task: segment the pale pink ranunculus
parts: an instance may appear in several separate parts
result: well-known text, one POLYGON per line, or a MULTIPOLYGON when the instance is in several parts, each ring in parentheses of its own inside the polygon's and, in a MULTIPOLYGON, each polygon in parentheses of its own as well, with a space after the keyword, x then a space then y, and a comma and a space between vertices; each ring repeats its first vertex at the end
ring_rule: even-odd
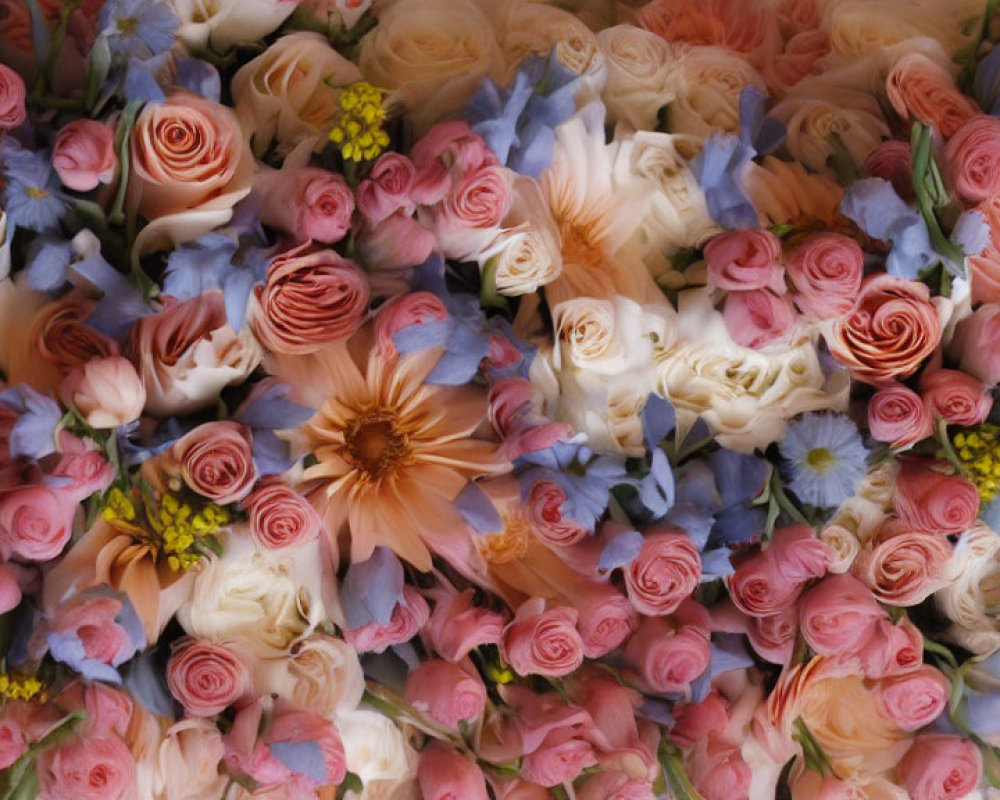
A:
POLYGON ((894 448, 899 449, 909 447, 933 434, 933 418, 919 394, 904 385, 892 382, 882 387, 870 398, 867 411, 869 431, 874 439, 890 444, 894 448))
POLYGON ((951 684, 945 675, 931 665, 922 664, 914 670, 905 674, 883 679, 876 684, 875 692, 880 708, 900 729, 907 731, 915 731, 934 722, 944 710, 951 694, 951 684))
POLYGON ((899 524, 891 521, 884 525, 878 536, 860 551, 852 567, 852 572, 868 586, 879 601, 896 606, 909 606, 916 605, 946 584, 945 569, 954 548, 946 538, 935 533, 910 529, 905 523, 899 524))
POLYGON ((946 734, 926 734, 915 737, 912 745, 902 758, 899 767, 901 782, 913 800, 958 800, 971 792, 979 786, 983 771, 982 755, 978 747, 973 741, 946 734))
POLYGON ((748 639, 755 652, 765 660, 777 664, 787 664, 792 654, 798 632, 798 615, 796 607, 792 605, 772 615, 750 617, 747 632, 748 639))
POLYGON ((736 344, 754 349, 759 349, 786 339, 794 327, 797 318, 789 297, 777 294, 769 289, 757 289, 748 291, 730 291, 725 300, 722 315, 728 333, 736 344))
POLYGON ((323 522, 317 511, 307 500, 285 483, 275 480, 260 483, 244 502, 248 515, 251 535, 264 549, 280 549, 309 543, 317 539, 323 527, 323 522))
POLYGON ((471 588, 457 594, 443 589, 436 592, 434 609, 422 630, 434 650, 443 658, 453 663, 459 662, 475 647, 500 643, 505 622, 503 615, 484 607, 474 605, 473 600, 475 593, 471 588))
POLYGON ((1000 191, 1000 120, 990 115, 977 115, 966 121, 948 141, 944 149, 944 160, 955 192, 961 202, 967 205, 973 205, 996 196, 1000 191))
POLYGON ((256 304, 251 315, 251 326, 262 344, 270 350, 278 353, 303 354, 315 352, 331 342, 348 337, 358 329, 367 313, 371 294, 367 277, 355 263, 342 257, 332 249, 313 250, 308 242, 274 258, 269 265, 266 282, 254 288, 256 304))
POLYGON ((146 400, 146 392, 138 373, 130 361, 119 355, 92 359, 73 369, 64 379, 59 387, 59 395, 65 404, 75 409, 92 428, 99 429, 117 428, 138 419, 142 413, 146 400))
POLYGON ((253 456, 252 437, 248 427, 231 420, 218 420, 199 425, 174 443, 170 453, 178 464, 184 481, 192 490, 218 504, 223 505, 243 500, 250 492, 259 475, 253 456))
POLYGON ((934 463, 915 459, 904 459, 901 464, 901 468, 897 474, 893 502, 896 512, 906 525, 915 530, 944 535, 961 533, 974 526, 979 512, 980 500, 975 484, 963 476, 944 474, 930 468, 934 463))
POLYGON ((417 781, 419 785, 421 797, 425 800, 488 800, 488 795, 482 770, 476 762, 444 744, 439 742, 432 742, 420 753, 417 769, 417 781))
POLYGON ((115 477, 114 467, 105 456, 103 451, 95 442, 78 438, 64 429, 58 432, 57 443, 59 448, 58 457, 49 456, 54 462, 46 466, 46 471, 50 477, 65 479, 58 488, 59 492, 73 502, 79 502, 98 492, 102 492, 109 487, 115 477))
POLYGON ((631 602, 641 614, 662 615, 669 614, 676 610, 683 600, 689 597, 700 582, 702 572, 699 550, 678 527, 647 532, 638 554, 624 571, 626 591, 631 602))
POLYGON ((4 614, 18 606, 22 597, 22 592, 17 579, 17 575, 11 567, 4 563, 0 562, 0 615, 4 614))
POLYGON ((584 769, 598 764, 598 757, 591 742, 566 727, 549 733, 539 748, 525 755, 521 763, 521 775, 528 781, 547 787, 552 787, 574 781, 584 769))
POLYGON ((411 157, 417 173, 410 193, 415 203, 423 205, 434 205, 442 201, 451 189, 455 178, 473 171, 482 166, 498 165, 498 159, 482 138, 472 131, 467 122, 455 119, 442 122, 432 127, 412 148, 411 157))
POLYGON ((806 641, 816 654, 829 656, 848 656, 858 651, 869 639, 878 620, 887 616, 874 597, 871 590, 851 574, 836 574, 827 576, 815 586, 804 593, 799 604, 799 616, 801 632, 806 641))
POLYGON ((712 691, 704 699, 697 703, 678 703, 672 710, 674 724, 669 733, 669 739, 682 748, 689 748, 712 733, 722 731, 728 723, 730 714, 730 703, 717 691, 712 691))
POLYGON ((26 119, 26 87, 24 81, 19 74, 5 64, 0 64, 0 134, 14 129, 20 126, 26 119))
POLYGON ((989 414, 993 401, 987 387, 977 378, 961 370, 938 369, 924 371, 920 376, 919 385, 924 401, 933 417, 943 419, 949 424, 971 427, 982 423, 989 414))
POLYGON ((137 768, 135 759, 122 739, 116 736, 100 737, 77 737, 43 750, 36 760, 40 792, 38 800, 133 800, 137 785, 137 768))
POLYGON ((514 619, 505 627, 501 648, 505 659, 517 674, 524 676, 535 674, 550 677, 562 677, 576 670, 584 661, 583 643, 576 626, 579 615, 577 609, 567 606, 555 606, 547 609, 544 598, 536 597, 525 601, 518 607, 514 619))
POLYGON ((431 292, 425 291, 415 291, 392 299, 379 308, 374 321, 376 350, 383 359, 390 359, 399 354, 393 339, 400 331, 411 326, 432 323, 442 323, 448 319, 448 311, 441 299, 431 292))
POLYGON ((73 595, 57 607, 47 625, 49 637, 74 637, 79 641, 86 659, 117 667, 132 657, 137 652, 137 643, 132 640, 129 630, 118 621, 122 613, 123 601, 119 597, 88 593, 73 595))
POLYGON ((893 677, 911 672, 921 664, 923 659, 923 637, 920 630, 905 617, 894 623, 886 618, 878 620, 869 639, 860 648, 855 655, 865 676, 874 679, 893 677))
POLYGON ((883 142, 868 155, 864 167, 866 176, 879 178, 889 181, 898 195, 907 202, 911 202, 915 197, 913 188, 911 150, 909 141, 890 139, 883 142))
POLYGON ((854 239, 838 233, 829 232, 811 235, 791 250, 786 257, 786 271, 796 290, 794 301, 797 307, 806 315, 819 320, 832 318, 850 311, 860 289, 864 271, 864 255, 862 249, 854 239))
POLYGON ((742 757, 739 746, 728 743, 715 736, 710 736, 696 743, 687 757, 687 767, 690 780, 704 800, 747 800, 752 773, 749 766, 742 757))
POLYGON ((389 151, 379 157, 364 180, 358 185, 357 196, 358 208, 372 227, 398 211, 409 214, 416 208, 410 194, 416 175, 416 169, 412 161, 405 155, 389 151))
POLYGON ((557 481, 539 480, 532 485, 527 501, 528 510, 535 531, 543 541, 556 547, 569 547, 582 541, 588 534, 587 529, 562 513, 562 508, 567 496, 562 486, 557 481))
POLYGON ((905 120, 912 117, 926 125, 934 126, 946 140, 951 137, 968 121, 980 113, 974 102, 959 91, 951 74, 940 64, 922 52, 913 51, 906 53, 895 61, 886 78, 886 94, 895 111, 905 120))
POLYGON ((423 662, 407 676, 405 691, 406 702, 443 726, 454 729, 460 721, 471 721, 477 719, 484 711, 486 704, 486 689, 481 679, 473 669, 467 670, 455 664, 439 659, 431 659, 423 662))
POLYGON ((407 584, 403 590, 403 602, 397 603, 389 623, 385 625, 380 625, 374 621, 355 629, 348 629, 343 632, 344 639, 359 652, 383 652, 387 647, 409 641, 427 623, 430 613, 428 604, 416 589, 407 584))
POLYGON ((691 626, 684 626, 678 630, 668 621, 659 617, 647 617, 626 643, 623 652, 626 660, 636 668, 643 682, 655 693, 682 692, 709 667, 711 652, 707 632, 691 626))
POLYGON ((193 639, 181 640, 171 654, 166 671, 167 684, 172 694, 190 715, 204 717, 215 716, 238 701, 247 697, 252 689, 253 676, 249 656, 240 648, 193 639))
POLYGON ((609 582, 583 582, 572 596, 573 604, 579 612, 578 628, 583 642, 585 657, 598 658, 613 652, 638 626, 638 616, 633 605, 621 591, 609 582))
POLYGON ((781 241, 769 230, 734 230, 715 236, 703 248, 707 269, 709 286, 729 291, 747 291, 767 288, 778 293, 784 293, 784 272, 780 263, 781 251, 781 241))
POLYGON ((961 369, 979 379, 990 387, 1000 382, 1000 303, 989 303, 981 306, 970 315, 961 320, 957 326, 952 344, 961 369))
MULTIPOLYGON (((434 207, 430 216, 440 249, 448 257, 468 260, 475 259, 496 235, 513 202, 513 171, 500 165, 487 164, 458 177, 440 204, 434 207)), ((418 216, 423 222, 427 215, 419 210, 418 216)))
POLYGON ((71 537, 73 517, 78 504, 61 489, 39 485, 21 485, 6 491, 0 491, 0 555, 5 560, 15 557, 23 560, 45 562, 59 555, 71 537))
POLYGON ((260 196, 259 220, 264 224, 288 234, 297 241, 314 241, 330 244, 338 242, 350 231, 355 205, 354 195, 343 176, 318 167, 307 166, 260 172, 255 179, 254 191, 260 196))
POLYGON ((57 136, 52 150, 52 164, 64 186, 77 191, 86 192, 113 181, 117 167, 117 158, 114 147, 115 131, 113 127, 95 120, 79 118, 64 125, 57 136))

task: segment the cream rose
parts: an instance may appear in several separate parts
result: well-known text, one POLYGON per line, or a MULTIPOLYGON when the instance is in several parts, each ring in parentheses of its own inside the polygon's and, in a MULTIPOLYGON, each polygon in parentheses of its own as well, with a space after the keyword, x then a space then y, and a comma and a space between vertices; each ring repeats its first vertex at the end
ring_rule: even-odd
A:
POLYGON ((343 640, 319 632, 293 645, 288 656, 263 662, 259 665, 257 686, 259 693, 276 693, 291 700, 299 706, 328 717, 338 711, 347 711, 357 708, 365 689, 364 675, 355 649, 343 640))
POLYGON ((193 636, 214 641, 242 641, 260 658, 285 657, 294 644, 308 635, 325 616, 321 594, 321 561, 318 544, 280 551, 257 551, 248 531, 238 531, 228 538, 226 549, 222 557, 207 559, 198 568, 192 587, 190 601, 179 610, 178 619, 186 632, 193 636))
POLYGON ((331 47, 326 37, 314 32, 300 31, 280 37, 263 53, 240 68, 233 78, 231 88, 237 116, 251 139, 254 151, 261 155, 276 138, 279 153, 286 154, 299 144, 308 140, 318 148, 326 145, 326 134, 333 125, 339 112, 338 100, 341 88, 363 79, 359 69, 331 47))
POLYGON ((960 537, 949 565, 949 583, 934 594, 937 607, 952 623, 948 633, 951 640, 978 656, 988 656, 1000 649, 1000 629, 995 619, 1000 606, 1000 537, 981 523, 960 537))
POLYGON ((349 793, 348 797, 364 800, 417 796, 407 794, 408 787, 415 787, 417 755, 407 742, 403 734, 391 719, 377 712, 365 709, 339 712, 334 719, 342 738, 347 769, 359 777, 364 787, 362 795, 349 793))
POLYGON ((190 48, 210 47, 217 51, 225 51, 238 44, 256 43, 278 28, 298 5, 298 0, 169 0, 181 22, 176 36, 190 48))
POLYGON ((820 539, 828 545, 833 554, 833 558, 827 568, 828 572, 836 574, 847 572, 851 567, 860 549, 860 544, 856 535, 848 528, 840 524, 830 523, 820 533, 820 539))
POLYGON ((153 767, 152 790, 157 800, 198 800, 222 796, 228 779, 218 771, 225 749, 220 732, 214 721, 205 718, 187 717, 171 726, 159 746, 153 767))
POLYGON ((603 53, 607 67, 607 75, 602 96, 611 119, 625 122, 640 130, 652 130, 657 126, 659 110, 673 101, 675 92, 667 88, 671 71, 675 67, 684 47, 666 41, 662 37, 632 25, 617 25, 600 31, 597 35, 598 45, 603 53))

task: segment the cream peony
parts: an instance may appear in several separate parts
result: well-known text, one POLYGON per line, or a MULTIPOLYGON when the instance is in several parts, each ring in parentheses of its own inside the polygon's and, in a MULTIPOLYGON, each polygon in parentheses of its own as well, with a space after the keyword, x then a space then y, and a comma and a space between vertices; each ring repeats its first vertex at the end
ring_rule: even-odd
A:
POLYGON ((417 755, 407 742, 403 734, 391 719, 377 712, 365 709, 338 712, 335 721, 342 738, 347 769, 361 779, 364 789, 363 794, 348 793, 347 797, 356 800, 399 800, 416 797, 415 784, 417 755))
POLYGON ((683 46, 666 42, 662 37, 632 25, 618 25, 601 30, 596 36, 607 66, 607 75, 602 95, 609 116, 612 120, 625 122, 639 130, 651 130, 657 126, 659 110, 674 100, 674 91, 668 88, 671 72, 677 65, 683 46))
POLYGON ((299 706, 329 717, 339 710, 351 710, 357 707, 364 692, 365 680, 356 650, 344 640, 320 633, 315 634, 296 643, 287 656, 261 662, 258 668, 256 685, 259 693, 276 693, 291 700, 299 706))
POLYGON ((217 51, 225 51, 238 44, 255 43, 277 29, 298 5, 298 0, 169 0, 181 22, 176 36, 190 48, 210 47, 217 51))

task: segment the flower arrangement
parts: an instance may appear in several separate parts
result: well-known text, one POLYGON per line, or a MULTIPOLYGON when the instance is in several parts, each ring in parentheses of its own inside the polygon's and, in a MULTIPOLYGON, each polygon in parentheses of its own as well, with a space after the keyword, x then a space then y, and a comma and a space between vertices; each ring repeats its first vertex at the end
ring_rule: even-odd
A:
POLYGON ((1000 6, 997 0, 572 0, 0 0, 0 799, 5 800, 646 800, 980 800, 1000 796, 1000 6))

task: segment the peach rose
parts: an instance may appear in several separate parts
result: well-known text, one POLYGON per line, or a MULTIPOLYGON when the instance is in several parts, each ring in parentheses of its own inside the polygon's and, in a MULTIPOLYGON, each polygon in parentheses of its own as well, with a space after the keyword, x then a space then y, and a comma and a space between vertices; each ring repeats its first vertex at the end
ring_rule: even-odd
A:
POLYGON ((898 766, 901 780, 912 800, 957 800, 967 795, 979 786, 983 770, 982 755, 978 747, 973 741, 945 734, 924 734, 916 738, 898 766))
POLYGON ((443 726, 455 729, 460 721, 473 721, 483 713, 486 705, 486 689, 478 674, 446 661, 431 659, 423 662, 409 674, 406 680, 405 697, 409 704, 443 726))
POLYGON ((114 178, 117 166, 117 158, 114 148, 114 128, 98 121, 80 118, 67 123, 60 131, 53 146, 52 164, 64 186, 76 191, 85 192, 91 191, 101 184, 109 184, 114 178))
POLYGON ((980 113, 974 102, 960 93, 951 74, 938 63, 919 51, 907 53, 898 59, 890 70, 886 80, 886 94, 895 111, 905 120, 912 117, 927 125, 935 126, 944 138, 950 138, 968 121, 980 113))
POLYGON ((270 263, 266 283, 254 289, 256 304, 251 312, 251 325, 263 345, 274 352, 296 354, 314 353, 330 342, 348 337, 359 327, 368 310, 370 291, 366 276, 356 265, 331 249, 312 251, 308 243, 276 256, 270 263))
POLYGON ((677 528, 661 532, 656 532, 646 536, 638 554, 624 571, 625 584, 629 599, 640 613, 651 615, 665 615, 674 612, 684 599, 689 597, 700 582, 702 572, 699 551, 687 536, 677 528))
POLYGON ((709 667, 711 652, 707 633, 692 626, 684 626, 677 630, 669 621, 656 617, 650 617, 645 620, 627 642, 623 650, 624 657, 639 671, 642 681, 656 693, 667 693, 682 692, 709 667))
POLYGON ((767 288, 780 293, 784 293, 783 269, 779 262, 781 255, 781 241, 770 230, 735 230, 715 236, 705 245, 703 250, 710 286, 728 291, 744 291, 767 288))
POLYGON ((20 126, 26 119, 26 86, 19 74, 5 64, 0 64, 0 134, 14 129, 20 126))
POLYGON ((768 289, 758 289, 749 291, 732 291, 727 295, 722 314, 728 333, 735 343, 753 349, 760 349, 777 342, 788 339, 796 320, 796 314, 788 297, 779 295, 768 289))
MULTIPOLYGON (((118 354, 118 343, 86 324, 86 320, 97 306, 97 302, 78 291, 73 291, 59 299, 44 305, 33 319, 28 337, 39 359, 52 367, 62 376, 96 358, 106 358, 118 354)), ((42 391, 50 387, 35 387, 42 391)))
POLYGON ((342 176, 324 169, 309 166, 259 172, 254 182, 254 192, 262 198, 259 217, 262 223, 288 234, 298 241, 313 240, 329 244, 339 242, 350 229, 355 206, 354 195, 342 176))
POLYGON ((883 712, 902 730, 915 731, 935 721, 944 710, 951 693, 951 683, 940 671, 929 665, 923 664, 911 672, 879 681, 876 688, 876 697, 883 712))
POLYGON ((930 468, 933 462, 924 462, 917 459, 902 460, 901 468, 897 475, 893 504, 901 520, 912 529, 940 535, 959 534, 973 527, 978 516, 980 501, 976 486, 969 480, 961 476, 943 474, 930 468))
POLYGON ((234 421, 220 420, 201 424, 175 442, 171 450, 171 455, 177 462, 184 481, 192 490, 218 504, 223 505, 240 501, 248 495, 259 476, 253 457, 250 429, 234 421))
POLYGON ((786 259, 786 271, 797 291, 793 301, 803 313, 816 319, 826 319, 839 316, 850 311, 860 290, 864 269, 864 255, 858 243, 852 238, 836 233, 821 233, 810 236, 791 250, 786 259))
POLYGON ((203 797, 222 796, 228 778, 218 770, 225 750, 220 731, 214 721, 198 717, 186 717, 168 728, 165 736, 156 753, 154 785, 157 796, 165 800, 183 800, 188 797, 203 797))
POLYGON ((986 387, 980 380, 960 370, 936 369, 923 371, 918 384, 925 403, 934 417, 945 420, 949 424, 970 427, 985 421, 991 409, 993 400, 986 387))
POLYGON ((171 694, 183 705, 186 712, 192 716, 209 717, 222 713, 226 708, 249 695, 252 689, 252 672, 246 656, 233 647, 192 639, 185 639, 174 649, 167 664, 166 677, 171 694))
POLYGON ((136 120, 130 144, 132 177, 139 196, 137 210, 151 222, 141 233, 138 245, 147 249, 156 249, 192 240, 231 220, 233 206, 250 192, 253 172, 253 157, 236 116, 230 109, 183 90, 174 90, 162 104, 146 104, 136 120))
POLYGON ((965 122, 945 145, 944 157, 954 190, 960 202, 970 206, 992 198, 1000 192, 1000 120, 988 115, 978 115, 965 122))
POLYGON ((941 323, 936 308, 930 301, 930 292, 925 284, 898 278, 885 274, 878 274, 868 278, 864 283, 852 310, 836 320, 827 341, 834 358, 849 368, 856 379, 879 386, 895 378, 907 377, 915 373, 923 361, 937 348, 942 336, 941 323))
POLYGON ((92 359, 77 367, 64 379, 59 388, 60 397, 65 404, 75 409, 92 428, 99 429, 116 428, 138 419, 142 412, 146 401, 146 393, 141 380, 133 365, 122 356, 114 355, 109 357, 92 359))
POLYGON ((890 522, 883 526, 878 538, 861 550, 852 567, 852 572, 868 586, 879 601, 896 606, 910 606, 918 604, 947 583, 944 574, 946 565, 951 557, 953 548, 946 538, 939 535, 913 530, 890 522))
POLYGON ((537 597, 528 600, 520 605, 511 623, 505 628, 501 648, 504 657, 516 673, 523 676, 535 674, 551 677, 562 677, 574 671, 583 663, 584 657, 582 640, 576 628, 579 615, 575 608, 558 606, 546 609, 544 599, 537 597))
POLYGON ((318 537, 323 527, 323 521, 312 505, 285 483, 278 481, 272 481, 267 483, 262 482, 246 499, 244 504, 248 513, 250 530, 256 541, 263 547, 269 549, 278 549, 312 542, 318 537))
POLYGON ((870 398, 867 411, 869 432, 876 440, 889 443, 895 449, 906 448, 933 434, 933 420, 925 404, 918 394, 904 385, 892 382, 882 387, 870 398))

